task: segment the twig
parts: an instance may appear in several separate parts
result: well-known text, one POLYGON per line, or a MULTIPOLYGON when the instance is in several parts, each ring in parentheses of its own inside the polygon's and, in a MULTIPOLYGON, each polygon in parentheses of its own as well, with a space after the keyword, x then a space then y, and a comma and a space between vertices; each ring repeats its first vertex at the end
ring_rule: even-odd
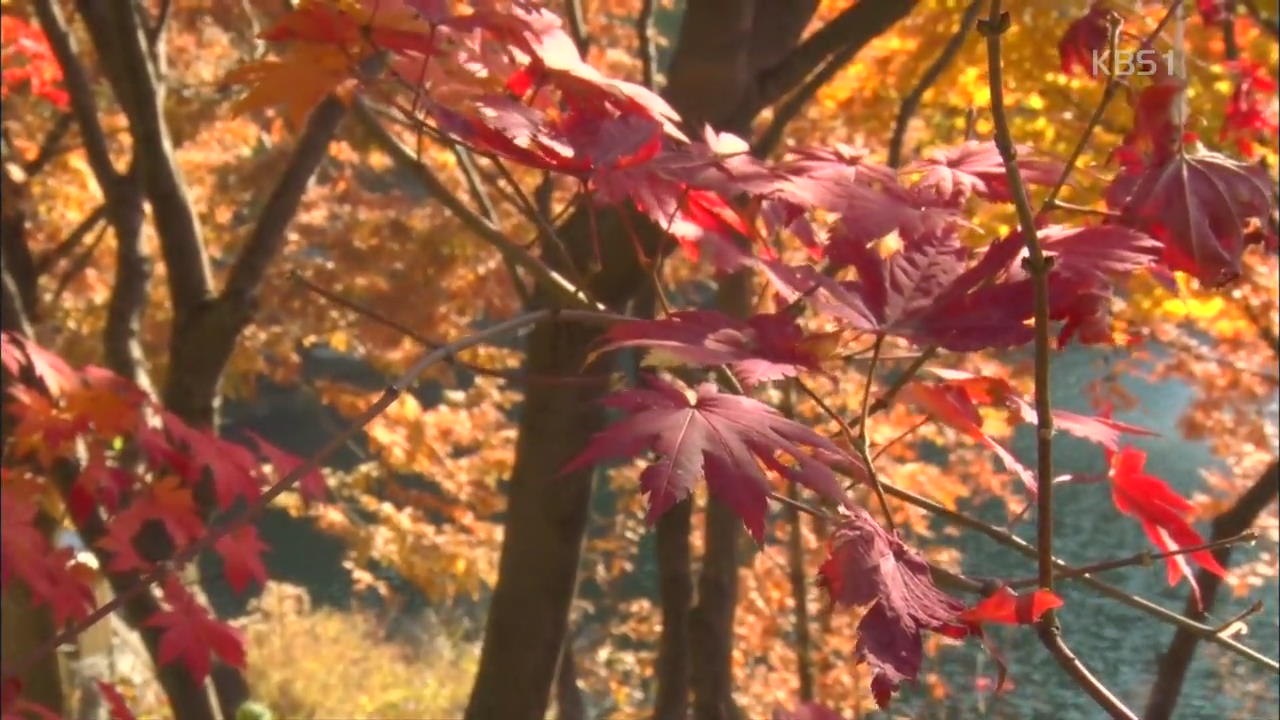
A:
MULTIPOLYGON (((825 414, 837 423, 846 440, 854 450, 858 452, 867 469, 868 476, 876 493, 883 514, 890 530, 895 530, 894 520, 878 476, 875 471, 866 448, 866 434, 862 433, 861 438, 855 437, 854 431, 850 427, 846 421, 806 384, 797 377, 794 383, 812 399, 825 414)), ((867 385, 870 386, 874 365, 867 377, 867 385)), ((866 417, 867 405, 864 398, 862 417, 866 417)))
POLYGON ((1223 637, 1230 637, 1239 633, 1246 628, 1244 621, 1250 617, 1261 612, 1265 608, 1265 604, 1261 600, 1257 600, 1248 607, 1238 613, 1218 627, 1217 634, 1223 637))
POLYGON ((288 490, 301 478, 319 469, 322 463, 398 399, 432 365, 446 361, 459 352, 547 320, 608 324, 618 321, 622 316, 594 311, 554 310, 537 310, 501 322, 424 354, 402 374, 386 387, 380 397, 335 435, 330 437, 323 447, 277 481, 252 503, 237 512, 231 512, 222 523, 209 528, 207 532, 177 553, 167 562, 159 564, 110 600, 48 640, 14 665, 6 680, 12 677, 23 677, 29 669, 60 646, 70 642, 86 630, 158 581, 166 574, 183 566, 214 546, 220 539, 252 522, 271 502, 288 490))
POLYGON ((913 434, 921 427, 929 422, 931 418, 927 415, 906 430, 902 432, 886 443, 878 449, 871 459, 873 462, 877 460, 887 451, 896 444, 913 434))
MULTIPOLYGON (((914 377, 923 366, 927 362, 935 356, 940 349, 936 346, 930 346, 922 351, 912 362, 871 405, 868 411, 868 415, 874 415, 887 409, 897 395, 914 377)), ((862 419, 859 418, 855 429, 861 430, 862 419)))
POLYGON ((530 270, 536 280, 563 301, 577 307, 604 310, 603 306, 593 301, 585 292, 518 243, 512 240, 495 225, 474 211, 451 192, 426 164, 417 160, 413 152, 402 143, 383 126, 362 99, 357 98, 354 104, 355 114, 372 133, 379 144, 401 166, 413 172, 419 181, 432 196, 461 221, 466 228, 517 264, 530 270))
MULTIPOLYGON (((1248 531, 1232 537, 1168 551, 1156 552, 1145 551, 1126 557, 1067 569, 1055 570, 1055 577, 1059 579, 1077 578, 1081 576, 1138 565, 1149 566, 1158 560, 1237 544, 1254 542, 1257 538, 1257 532, 1248 531)), ((1012 589, 1016 590, 1035 586, 1038 582, 1037 577, 1010 581, 1005 584, 1012 589)))
MULTIPOLYGON (((1048 277, 1050 266, 1040 246, 1030 202, 1017 165, 1016 151, 1004 107, 1001 53, 1001 36, 1010 26, 1010 14, 1002 11, 1001 0, 991 0, 988 18, 978 28, 987 38, 990 97, 996 144, 1003 161, 1010 189, 1029 254, 1025 264, 1034 286, 1035 372, 1035 401, 1037 413, 1037 468, 1038 474, 1037 511, 1037 558, 1039 585, 1050 592, 1054 587, 1052 448, 1053 424, 1049 382, 1050 348, 1048 277)), ((1048 611, 1037 624, 1041 641, 1068 675, 1112 717, 1136 719, 1136 715, 1089 671, 1066 644, 1055 613, 1048 611)))
MULTIPOLYGON (((444 346, 444 343, 430 339, 398 321, 384 315, 370 307, 315 284, 296 270, 289 272, 289 277, 305 289, 335 304, 350 310, 377 323, 385 326, 413 340, 428 349, 436 349, 444 346)), ((456 357, 450 357, 446 361, 455 366, 477 374, 511 380, 514 374, 506 371, 478 366, 464 361, 456 357)))
POLYGON ((915 85, 902 100, 889 144, 888 165, 894 168, 900 167, 902 150, 908 124, 918 109, 925 93, 934 84, 963 48, 969 33, 981 9, 982 0, 972 0, 962 13, 958 29, 952 36, 939 54, 921 76, 915 85))

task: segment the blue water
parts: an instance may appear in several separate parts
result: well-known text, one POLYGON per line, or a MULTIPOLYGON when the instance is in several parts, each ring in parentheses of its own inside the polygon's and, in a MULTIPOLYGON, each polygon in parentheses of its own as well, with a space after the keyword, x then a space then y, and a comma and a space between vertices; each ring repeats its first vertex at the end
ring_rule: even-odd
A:
MULTIPOLYGON (((935 665, 952 686, 953 693, 941 715, 922 709, 938 707, 923 700, 918 690, 907 690, 893 717, 1094 718, 1103 715, 1063 673, 1028 628, 997 628, 993 635, 1009 663, 1013 689, 996 701, 972 690, 976 675, 994 676, 994 667, 976 642, 944 650, 935 665)), ((1172 627, 1066 580, 1059 589, 1066 603, 1060 615, 1068 643, 1089 668, 1139 714, 1145 708, 1157 657, 1173 635, 1172 627)), ((1185 682, 1175 718, 1275 718, 1280 700, 1280 679, 1214 645, 1202 643, 1185 682)), ((1184 440, 1175 426, 1193 391, 1177 382, 1149 383, 1131 376, 1124 383, 1140 399, 1140 407, 1116 417, 1157 431, 1162 437, 1126 439, 1149 453, 1147 468, 1186 496, 1202 485, 1199 469, 1221 467, 1204 445, 1184 440)), ((1066 486, 1056 494, 1056 552, 1070 563, 1081 564, 1130 555, 1150 546, 1139 525, 1115 511, 1106 484, 1066 486)), ((1274 658, 1280 643, 1275 582, 1242 599, 1223 589, 1214 616, 1225 621, 1260 598, 1266 604, 1263 612, 1249 620, 1249 634, 1240 641, 1274 658)), ((1104 372, 1102 354, 1080 349, 1057 357, 1051 382, 1054 406, 1079 412, 1092 412, 1079 389, 1104 372)), ((1025 558, 973 533, 959 536, 965 572, 980 576, 1032 576, 1035 567, 1025 558)), ((1180 613, 1187 596, 1187 583, 1171 588, 1167 585, 1163 563, 1149 568, 1136 567, 1104 573, 1099 578, 1180 613)), ((1105 467, 1097 447, 1061 434, 1055 437, 1055 472, 1098 473, 1105 467)), ((1028 427, 1015 438, 1013 451, 1034 468, 1034 436, 1028 427)), ((970 510, 997 525, 1005 522, 1005 510, 996 502, 970 510)), ((1232 565, 1255 558, 1259 548, 1236 547, 1232 565)), ((1034 522, 1017 528, 1023 539, 1033 540, 1034 522)), ((1199 529, 1207 535, 1207 522, 1199 529)))

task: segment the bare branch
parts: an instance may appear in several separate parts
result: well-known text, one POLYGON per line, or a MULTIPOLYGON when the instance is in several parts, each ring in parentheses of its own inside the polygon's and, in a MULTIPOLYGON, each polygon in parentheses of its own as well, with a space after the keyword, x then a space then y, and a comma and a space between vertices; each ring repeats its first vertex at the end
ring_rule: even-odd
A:
POLYGON ((584 5, 586 0, 566 0, 566 12, 571 36, 580 55, 585 59, 590 47, 590 39, 584 13, 584 5))
POLYGON ((211 272, 199 225, 174 154, 167 124, 163 114, 163 89, 132 2, 101 3, 94 0, 78 0, 78 7, 87 24, 100 57, 112 59, 104 63, 109 80, 128 118, 134 146, 134 159, 151 208, 165 263, 171 300, 179 323, 213 297, 211 272))
POLYGON ((59 147, 66 134, 76 122, 75 116, 71 113, 64 113, 58 117, 54 124, 46 134, 35 156, 23 165, 23 169, 28 177, 36 175, 53 159, 66 150, 59 147))
POLYGON ((119 176, 111 160, 106 137, 99 120, 100 114, 89 77, 79 58, 79 52, 74 37, 69 31, 60 6, 55 0, 36 0, 35 7, 38 19, 63 74, 63 83, 67 90, 72 113, 79 128, 88 162, 102 191, 108 198, 119 176))
POLYGON ((636 22, 636 31, 642 68, 642 81, 645 87, 653 91, 657 91, 657 55, 654 35, 654 18, 658 0, 642 0, 641 10, 636 22))
POLYGON ((888 158, 889 167, 900 167, 902 150, 908 124, 916 112, 925 93, 935 82, 960 53, 981 10, 982 0, 972 0, 962 13, 959 27, 903 100, 900 106, 889 145, 888 158))
POLYGON ((918 0, 861 0, 847 9, 796 47, 777 64, 765 71, 757 81, 755 107, 766 107, 798 87, 832 57, 843 51, 850 55, 910 13, 918 0))
POLYGON ((573 306, 601 308, 591 301, 587 294, 520 244, 512 240, 495 225, 474 211, 448 189, 426 164, 419 161, 413 152, 397 139, 377 119, 362 99, 356 99, 355 104, 355 115, 373 135, 378 144, 403 168, 410 171, 430 194, 459 219, 467 229, 519 265, 531 271, 535 278, 551 292, 573 306))
POLYGON ((98 206, 88 215, 57 245, 35 259, 35 269, 37 275, 42 275, 50 270, 58 261, 74 252, 83 241, 107 216, 107 205, 103 204, 98 206))
POLYGON ((321 161, 326 157, 329 144, 346 113, 346 106, 341 99, 331 94, 312 111, 289 159, 288 165, 264 205, 252 233, 234 262, 219 301, 240 307, 247 307, 260 286, 268 268, 278 255, 286 239, 286 229, 295 216, 302 197, 321 161))
MULTIPOLYGON (((1257 533, 1249 530, 1233 536, 1196 545, 1178 548, 1170 551, 1155 552, 1145 551, 1127 557, 1080 566, 1064 570, 1055 569, 1055 577, 1059 579, 1069 579, 1100 572, 1137 566, 1149 566, 1158 560, 1245 543, 1253 543, 1257 538, 1257 533)), ((1038 584, 1038 578, 1017 579, 1004 583, 1013 590, 1034 587, 1038 584)))

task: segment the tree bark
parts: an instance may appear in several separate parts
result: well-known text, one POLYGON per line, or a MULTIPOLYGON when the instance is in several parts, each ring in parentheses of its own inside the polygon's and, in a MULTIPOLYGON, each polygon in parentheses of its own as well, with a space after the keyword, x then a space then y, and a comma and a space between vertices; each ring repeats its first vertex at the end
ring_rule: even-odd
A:
POLYGON ((662 625, 657 663, 657 693, 654 720, 687 720, 689 708, 690 676, 690 617, 693 589, 690 562, 690 543, 692 499, 685 499, 668 510, 657 522, 656 533, 660 601, 662 609, 662 625))
MULTIPOLYGON (((1145 720, 1167 720, 1173 716, 1187 672, 1195 654, 1200 637, 1180 627, 1160 658, 1155 679, 1144 715, 1145 720)), ((1248 530, 1262 512, 1275 501, 1280 493, 1280 463, 1273 462, 1247 491, 1241 495, 1231 508, 1216 517, 1212 524, 1212 540, 1220 540, 1238 535, 1248 530)), ((1203 607, 1197 608, 1193 597, 1188 599, 1184 615, 1198 622, 1204 622, 1213 610, 1223 578, 1202 569, 1196 573, 1195 580, 1201 592, 1203 607)), ((1223 567, 1228 567, 1233 547, 1228 545, 1213 551, 1215 557, 1223 567)))

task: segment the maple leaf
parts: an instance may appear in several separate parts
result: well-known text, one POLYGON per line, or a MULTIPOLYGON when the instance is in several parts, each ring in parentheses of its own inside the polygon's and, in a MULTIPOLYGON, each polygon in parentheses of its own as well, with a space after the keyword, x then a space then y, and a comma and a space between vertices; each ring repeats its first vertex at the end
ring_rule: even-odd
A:
POLYGON ((1277 92, 1277 82, 1267 71, 1266 66, 1243 59, 1226 62, 1227 67, 1238 77, 1226 109, 1219 139, 1223 142, 1232 136, 1236 137, 1238 150, 1247 160, 1255 154, 1253 139, 1264 140, 1274 137, 1280 127, 1278 123, 1275 96, 1277 92))
MULTIPOLYGON (((962 389, 971 403, 1002 407, 1009 411, 1018 422, 1034 425, 1038 423, 1038 415, 1034 406, 1014 390, 1006 379, 976 375, 963 371, 946 368, 931 368, 927 371, 943 379, 946 385, 962 389)), ((1056 408, 1051 411, 1055 429, 1097 444, 1109 450, 1118 450, 1121 434, 1130 434, 1146 436, 1159 436, 1157 432, 1142 427, 1112 419, 1107 412, 1100 416, 1087 416, 1056 408)))
POLYGON ((562 470, 562 474, 589 466, 604 458, 631 457, 651 448, 661 458, 644 469, 640 478, 642 489, 650 496, 647 520, 650 525, 676 503, 689 495, 697 478, 704 475, 711 493, 727 504, 740 517, 757 542, 762 542, 769 484, 760 464, 791 480, 805 485, 826 498, 841 504, 849 502, 830 466, 837 463, 861 473, 862 465, 849 454, 808 427, 783 417, 774 409, 752 398, 722 393, 711 383, 701 384, 692 399, 680 389, 656 377, 646 376, 647 388, 635 388, 616 393, 605 400, 605 405, 625 411, 629 416, 595 435, 584 450, 562 470), (778 458, 779 453, 790 459, 786 464, 778 458))
POLYGON ((1087 13, 1070 24, 1059 42, 1058 48, 1061 61, 1062 72, 1069 75, 1080 69, 1091 77, 1097 77, 1093 60, 1097 56, 1102 54, 1109 48, 1112 24, 1119 28, 1122 24, 1122 20, 1118 13, 1111 9, 1107 0, 1099 0, 1091 5, 1087 13))
POLYGON ((53 549, 42 531, 36 527, 37 503, 12 482, 6 482, 0 490, 0 586, 7 586, 12 577, 18 576, 27 587, 36 603, 48 606, 52 612, 55 624, 61 625, 70 619, 85 617, 96 604, 87 567, 74 560, 74 553, 68 548, 53 549))
POLYGON ((137 720, 127 704, 123 696, 113 683, 100 680, 95 680, 96 685, 106 701, 111 720, 137 720))
POLYGON ((267 573, 262 561, 261 554, 267 547, 259 538, 257 531, 252 525, 246 525, 221 537, 215 544, 214 548, 223 561, 224 574, 230 585, 237 593, 243 592, 251 580, 255 581, 260 585, 266 583, 267 573))
POLYGON ((1036 623, 1046 611, 1063 606, 1063 600, 1051 591, 1039 589, 1025 595, 1021 595, 1004 585, 980 601, 974 606, 965 610, 957 615, 957 620, 974 625, 991 624, 1019 624, 1026 625, 1036 623))
POLYGON ((134 497, 126 508, 111 519, 107 535, 99 540, 97 545, 112 555, 107 568, 113 571, 145 569, 195 540, 204 532, 205 528, 196 510, 196 506, 190 489, 182 485, 177 477, 168 476, 149 486, 147 492, 134 497), (143 546, 143 553, 151 552, 151 547, 155 546, 165 551, 156 553, 165 557, 144 557, 139 552, 139 546, 143 546))
POLYGON ((602 346, 594 351, 593 355, 621 348, 639 346, 653 348, 646 362, 669 357, 679 362, 703 366, 729 365, 740 380, 747 386, 797 375, 801 370, 819 370, 819 362, 830 354, 836 339, 832 334, 808 335, 785 313, 755 315, 742 322, 716 311, 701 310, 677 312, 658 320, 633 320, 614 324, 604 336, 602 346))
POLYGON ((963 388, 940 383, 915 383, 906 389, 904 397, 922 407, 932 418, 953 428, 986 446, 1000 458, 1006 469, 1018 476, 1030 494, 1035 495, 1037 491, 1037 483, 1034 475, 1005 448, 982 430, 983 421, 980 414, 963 388))
POLYGON ((61 66, 41 29, 14 15, 6 13, 0 17, 0 35, 3 39, 3 46, 0 51, 0 98, 7 98, 12 91, 25 85, 33 95, 44 99, 65 111, 69 105, 69 96, 62 86, 63 78, 61 66))
MULTIPOLYGON (((1032 284, 1026 277, 1009 277, 1004 273, 1023 245, 1019 238, 1011 236, 993 243, 971 266, 965 263, 970 251, 950 232, 901 237, 901 247, 885 258, 874 243, 841 235, 835 236, 826 250, 832 265, 853 267, 859 276, 853 281, 839 281, 810 265, 790 266, 775 262, 758 263, 782 298, 791 303, 803 298, 819 311, 846 322, 851 329, 902 337, 921 345, 936 345, 958 351, 1018 345, 1031 341, 1032 284)), ((1060 303, 1066 287, 1051 282, 1051 302, 1060 303)))
POLYGON ((171 575, 167 576, 162 586, 169 609, 154 614, 145 622, 147 626, 160 628, 161 635, 156 659, 161 663, 182 662, 197 683, 202 683, 209 673, 211 665, 211 653, 232 667, 243 668, 245 663, 245 650, 243 640, 238 630, 218 621, 171 575))
POLYGON ((970 633, 968 626, 956 620, 964 605, 937 588, 932 581, 929 567, 923 557, 903 543, 897 536, 886 531, 862 508, 853 507, 844 510, 830 541, 830 554, 820 568, 820 582, 835 603, 847 606, 868 607, 859 623, 856 650, 860 659, 869 661, 875 672, 871 687, 878 705, 884 709, 902 681, 916 679, 921 666, 923 633, 929 631, 960 639, 970 633))
POLYGON ((1221 286, 1239 276, 1243 252, 1250 241, 1263 238, 1248 233, 1250 222, 1265 224, 1276 210, 1276 193, 1270 173, 1260 165, 1247 165, 1213 152, 1188 153, 1180 150, 1164 162, 1123 170, 1107 190, 1108 205, 1122 214, 1121 223, 1146 231, 1164 245, 1164 261, 1171 269, 1185 271, 1211 287, 1221 286))
MULTIPOLYGON (((920 174, 913 189, 937 203, 959 205, 972 196, 998 202, 1012 202, 1012 197, 1008 185, 1004 162, 994 141, 969 140, 955 147, 930 150, 922 159, 908 166, 904 171, 907 175, 920 174)), ((1056 182, 1061 172, 1060 164, 1035 157, 1031 148, 1019 145, 1017 164, 1024 182, 1030 185, 1051 185, 1056 182)))
MULTIPOLYGON (((1164 553, 1204 544, 1204 539, 1185 518, 1195 508, 1190 502, 1175 492, 1162 480, 1143 472, 1147 455, 1142 451, 1131 447, 1126 447, 1117 452, 1105 451, 1110 473, 1113 501, 1117 510, 1138 520, 1151 541, 1164 553)), ((1185 574, 1190 584, 1197 607, 1201 606, 1201 595, 1190 565, 1191 560, 1213 574, 1225 577, 1226 571, 1209 550, 1200 550, 1192 553, 1172 555, 1166 558, 1168 583, 1174 586, 1185 574)))
POLYGON ((33 374, 51 397, 58 398, 79 383, 79 376, 68 364, 55 354, 46 350, 36 343, 18 334, 4 330, 0 335, 0 360, 5 368, 16 377, 21 377, 23 368, 29 368, 33 374))
POLYGON ((195 484, 200 481, 199 472, 201 468, 208 468, 215 489, 219 508, 226 509, 240 496, 250 503, 261 494, 261 469, 250 451, 244 447, 221 439, 209 432, 193 428, 172 413, 162 410, 160 413, 165 429, 173 440, 185 447, 190 457, 187 479, 195 484))

